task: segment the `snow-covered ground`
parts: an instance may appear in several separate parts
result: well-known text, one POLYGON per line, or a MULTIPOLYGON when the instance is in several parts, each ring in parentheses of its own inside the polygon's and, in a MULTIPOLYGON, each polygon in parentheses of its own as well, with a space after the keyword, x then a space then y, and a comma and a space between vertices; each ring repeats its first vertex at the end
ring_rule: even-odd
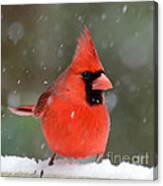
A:
POLYGON ((153 177, 154 168, 149 168, 128 163, 124 162, 117 166, 112 165, 108 159, 107 160, 103 160, 102 163, 98 164, 94 162, 83 164, 80 163, 72 160, 55 160, 55 162, 53 166, 48 166, 48 161, 50 160, 39 161, 38 163, 33 159, 19 157, 13 156, 1 156, 1 170, 2 176, 14 176, 39 177, 41 170, 44 170, 44 174, 43 177, 47 177, 74 178, 92 178, 115 179, 134 179, 149 180, 153 180, 154 175, 153 177))

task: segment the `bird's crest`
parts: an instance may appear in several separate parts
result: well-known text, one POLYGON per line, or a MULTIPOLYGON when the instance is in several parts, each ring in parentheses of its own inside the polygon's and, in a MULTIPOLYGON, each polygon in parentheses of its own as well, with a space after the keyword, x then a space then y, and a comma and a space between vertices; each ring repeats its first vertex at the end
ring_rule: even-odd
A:
POLYGON ((85 25, 84 30, 84 31, 78 39, 78 42, 76 50, 71 66, 71 68, 75 70, 76 71, 82 72, 85 71, 95 72, 101 70, 103 70, 103 67, 101 63, 97 53, 92 39, 91 34, 87 27, 85 25))

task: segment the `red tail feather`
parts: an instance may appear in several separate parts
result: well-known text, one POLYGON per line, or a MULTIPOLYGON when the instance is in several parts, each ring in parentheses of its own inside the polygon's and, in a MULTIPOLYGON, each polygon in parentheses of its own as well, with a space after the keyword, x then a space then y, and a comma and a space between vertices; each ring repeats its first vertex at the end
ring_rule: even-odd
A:
POLYGON ((17 115, 24 116, 33 116, 34 114, 35 105, 28 105, 26 106, 12 107, 7 108, 13 113, 17 115))

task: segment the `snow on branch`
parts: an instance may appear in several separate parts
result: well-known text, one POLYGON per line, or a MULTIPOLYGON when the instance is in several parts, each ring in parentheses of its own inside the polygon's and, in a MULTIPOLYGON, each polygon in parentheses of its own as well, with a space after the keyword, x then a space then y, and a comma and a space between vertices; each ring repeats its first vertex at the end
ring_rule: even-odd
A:
POLYGON ((116 179, 134 179, 149 180, 153 180, 153 172, 154 168, 149 168, 132 164, 125 162, 124 162, 117 166, 112 165, 108 159, 103 160, 102 163, 98 164, 95 162, 91 162, 86 164, 82 164, 72 160, 55 160, 55 162, 53 166, 48 166, 48 160, 41 161, 41 160, 37 163, 34 159, 30 159, 26 157, 6 156, 1 156, 1 172, 2 176, 18 176, 35 177, 39 177, 41 170, 44 170, 44 176, 42 177, 49 177, 72 178, 93 178, 116 179))

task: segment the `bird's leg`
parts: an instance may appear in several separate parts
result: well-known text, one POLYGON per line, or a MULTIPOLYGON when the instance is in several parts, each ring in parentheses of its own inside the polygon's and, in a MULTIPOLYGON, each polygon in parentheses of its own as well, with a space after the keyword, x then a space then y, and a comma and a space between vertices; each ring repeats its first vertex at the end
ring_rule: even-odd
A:
POLYGON ((96 159, 96 163, 101 163, 103 158, 104 154, 100 154, 98 155, 97 155, 96 159))
POLYGON ((48 163, 49 166, 53 165, 55 159, 57 155, 55 154, 57 153, 53 153, 53 154, 49 162, 48 163))
POLYGON ((40 178, 42 178, 44 173, 44 171, 42 169, 40 173, 40 178))
MULTIPOLYGON (((53 153, 53 155, 51 157, 49 163, 48 161, 48 166, 54 165, 53 164, 53 163, 57 155, 55 154, 57 153, 53 153)), ((42 169, 40 173, 40 178, 42 178, 44 173, 44 171, 42 169)))

